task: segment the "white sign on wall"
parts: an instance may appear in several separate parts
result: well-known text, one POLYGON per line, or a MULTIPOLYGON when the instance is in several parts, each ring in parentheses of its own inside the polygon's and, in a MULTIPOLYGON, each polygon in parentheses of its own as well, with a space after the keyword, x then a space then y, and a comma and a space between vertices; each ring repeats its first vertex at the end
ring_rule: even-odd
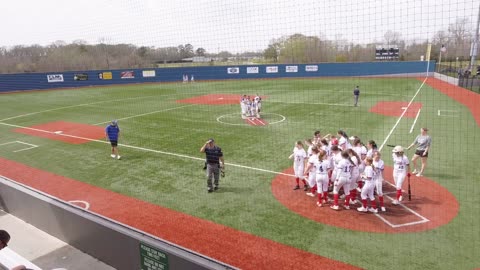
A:
POLYGON ((316 65, 306 65, 305 67, 305 71, 308 72, 317 72, 318 70, 318 66, 316 65))
POLYGON ((247 67, 247 72, 248 74, 259 73, 259 67, 247 67))
POLYGON ((278 73, 278 66, 267 66, 266 69, 266 73, 278 73))
POLYGON ((64 82, 63 74, 48 74, 47 76, 47 80, 49 83, 56 82, 64 82))
POLYGON ((285 72, 286 71, 288 73, 294 73, 298 72, 298 66, 286 66, 285 72))
POLYGON ((230 74, 239 74, 240 72, 239 67, 230 67, 228 68, 227 69, 227 73, 230 74))

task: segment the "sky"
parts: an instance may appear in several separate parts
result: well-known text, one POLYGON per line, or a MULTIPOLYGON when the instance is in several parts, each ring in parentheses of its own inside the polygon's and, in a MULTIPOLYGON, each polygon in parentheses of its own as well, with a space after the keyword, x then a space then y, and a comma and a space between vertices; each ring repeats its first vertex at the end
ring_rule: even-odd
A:
POLYGON ((42 0, 0 0, 0 46, 28 45, 37 44, 44 46, 60 40, 70 43, 76 40, 83 40, 90 44, 98 44, 101 40, 110 44, 128 43, 140 46, 164 47, 190 43, 196 48, 201 47, 212 53, 227 50, 231 52, 256 51, 265 49, 272 39, 296 33, 323 37, 332 40, 344 40, 358 44, 363 44, 382 41, 387 30, 401 33, 404 40, 422 40, 431 39, 438 30, 447 30, 449 25, 459 18, 468 18, 471 29, 475 29, 479 12, 480 0, 343 0, 330 1, 320 0, 262 0, 208 1, 204 0, 188 1, 160 0, 87 0, 78 1, 42 0))

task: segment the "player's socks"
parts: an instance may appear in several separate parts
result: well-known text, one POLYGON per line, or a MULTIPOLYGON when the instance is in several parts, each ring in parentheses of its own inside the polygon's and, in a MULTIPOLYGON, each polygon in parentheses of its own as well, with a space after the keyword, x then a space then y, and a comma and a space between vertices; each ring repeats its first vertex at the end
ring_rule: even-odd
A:
POLYGON ((299 178, 297 176, 296 180, 296 184, 298 187, 299 183, 299 178))
POLYGON ((339 194, 334 194, 334 205, 338 205, 339 194))
POLYGON ((317 185, 316 184, 312 187, 311 192, 311 193, 315 193, 317 190, 317 185))
POLYGON ((363 188, 363 184, 365 184, 361 181, 358 181, 360 182, 356 182, 358 183, 358 186, 361 190, 363 188))
POLYGON ((367 200, 365 199, 360 200, 362 201, 362 204, 364 208, 367 208, 367 200))
POLYGON ((306 185, 307 187, 307 183, 305 179, 302 179, 302 181, 305 187, 306 185))
POLYGON ((318 194, 318 202, 321 203, 322 203, 322 194, 320 191, 318 194))
POLYGON ((357 191, 358 190, 354 189, 350 191, 350 199, 353 201, 355 201, 357 196, 357 191))
POLYGON ((397 200, 399 200, 399 199, 402 194, 402 190, 397 190, 396 197, 397 200))
POLYGON ((348 206, 350 203, 350 198, 351 200, 350 194, 348 195, 346 195, 345 204, 346 205, 348 206))
POLYGON ((327 203, 328 201, 328 191, 324 191, 326 192, 323 192, 323 198, 327 203))
POLYGON ((379 201, 380 207, 384 207, 384 200, 383 196, 379 196, 379 201))

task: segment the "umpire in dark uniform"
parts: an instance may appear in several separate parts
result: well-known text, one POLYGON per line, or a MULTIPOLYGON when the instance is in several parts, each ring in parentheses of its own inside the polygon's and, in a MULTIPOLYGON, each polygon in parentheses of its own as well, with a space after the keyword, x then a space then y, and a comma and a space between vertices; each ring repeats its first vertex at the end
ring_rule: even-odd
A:
POLYGON ((220 168, 224 168, 224 161, 223 154, 221 148, 215 145, 214 139, 210 139, 201 147, 200 152, 207 154, 206 155, 207 165, 207 184, 209 193, 213 191, 218 189, 219 184, 220 168), (212 183, 212 178, 214 178, 213 186, 212 183))

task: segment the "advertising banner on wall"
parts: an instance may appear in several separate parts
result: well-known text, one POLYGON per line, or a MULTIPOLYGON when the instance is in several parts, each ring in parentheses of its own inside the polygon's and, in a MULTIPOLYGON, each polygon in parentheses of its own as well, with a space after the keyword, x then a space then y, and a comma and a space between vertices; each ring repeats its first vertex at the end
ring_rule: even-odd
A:
POLYGON ((267 66, 266 69, 266 73, 278 73, 278 66, 267 66))
POLYGON ((104 80, 112 80, 113 76, 112 77, 112 72, 102 72, 98 74, 99 79, 104 80))
POLYGON ((47 76, 47 80, 49 83, 58 82, 64 82, 63 74, 48 74, 47 76))
POLYGON ((288 73, 294 73, 298 72, 298 66, 286 66, 285 72, 286 71, 288 73))
POLYGON ((306 65, 305 67, 305 71, 308 72, 317 72, 318 70, 318 65, 306 65))
POLYGON ((227 73, 230 74, 239 74, 240 72, 239 67, 230 67, 228 68, 227 69, 227 73))
POLYGON ((142 76, 145 77, 155 77, 156 75, 156 74, 155 70, 143 70, 142 72, 142 76))
POLYGON ((247 74, 254 74, 259 73, 259 67, 247 67, 247 74))
POLYGON ((80 73, 78 74, 74 74, 74 80, 77 81, 84 81, 88 80, 88 74, 84 73, 80 73))
POLYGON ((120 78, 123 79, 128 79, 135 78, 134 73, 134 71, 122 71, 120 74, 120 78))

